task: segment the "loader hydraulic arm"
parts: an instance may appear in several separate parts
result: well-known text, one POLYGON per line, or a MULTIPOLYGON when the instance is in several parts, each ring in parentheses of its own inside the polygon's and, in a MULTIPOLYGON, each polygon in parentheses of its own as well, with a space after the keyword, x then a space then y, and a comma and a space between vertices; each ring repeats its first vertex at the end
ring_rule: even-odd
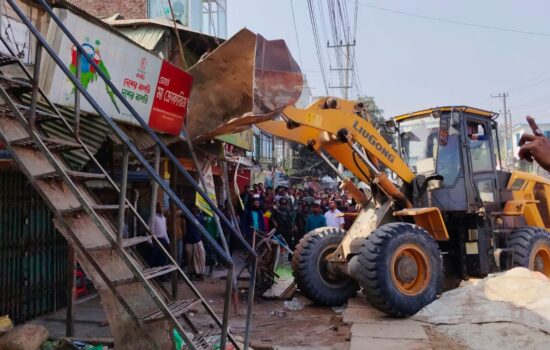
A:
POLYGON ((256 124, 257 127, 266 133, 274 136, 298 143, 302 144, 308 147, 313 151, 319 154, 324 151, 343 165, 348 170, 354 174, 358 179, 366 183, 370 183, 374 176, 366 169, 360 170, 357 163, 353 161, 351 153, 349 151, 349 146, 340 142, 328 142, 325 140, 327 136, 325 132, 319 130, 311 127, 302 125, 294 128, 289 128, 286 122, 281 120, 273 120, 256 124))
POLYGON ((338 137, 341 142, 356 141, 373 158, 377 160, 397 175, 406 183, 411 183, 414 178, 414 174, 408 166, 370 122, 362 118, 356 114, 357 109, 353 102, 339 99, 333 99, 337 101, 336 108, 326 108, 324 98, 315 102, 306 109, 300 109, 290 106, 283 110, 283 115, 294 123, 311 127, 327 132, 338 137))
POLYGON ((352 160, 361 176, 371 178, 389 196, 399 201, 403 207, 413 207, 410 202, 388 178, 386 174, 379 169, 376 163, 380 162, 407 183, 411 184, 415 176, 408 166, 370 122, 358 115, 359 109, 352 101, 331 98, 330 100, 322 99, 318 100, 305 109, 300 109, 290 106, 283 110, 283 116, 288 119, 290 124, 305 126, 326 132, 326 136, 321 141, 322 145, 331 143, 335 144, 340 143, 348 146, 345 152, 339 152, 332 155, 338 160, 343 157, 347 157, 351 154, 352 160), (359 146, 363 148, 366 153, 365 155, 359 146))
POLYGON ((324 150, 333 158, 338 160, 344 167, 356 175, 358 179, 366 183, 370 182, 373 179, 363 171, 358 169, 358 164, 352 160, 348 145, 340 142, 323 142, 322 140, 326 133, 317 129, 302 125, 298 127, 289 128, 286 122, 282 120, 273 120, 256 124, 257 127, 266 133, 274 136, 305 145, 312 151, 316 153, 327 162, 342 181, 343 187, 351 194, 355 201, 364 207, 368 204, 369 200, 355 185, 350 179, 345 177, 331 162, 323 153, 324 150))

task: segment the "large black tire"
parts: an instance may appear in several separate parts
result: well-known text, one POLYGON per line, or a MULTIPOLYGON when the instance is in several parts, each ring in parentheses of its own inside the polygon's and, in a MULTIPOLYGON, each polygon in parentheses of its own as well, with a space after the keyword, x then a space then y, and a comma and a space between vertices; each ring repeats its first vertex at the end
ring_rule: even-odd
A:
POLYGON ((420 227, 409 223, 390 223, 380 227, 372 232, 367 238, 360 251, 357 261, 359 265, 354 276, 363 288, 369 302, 378 309, 390 315, 397 317, 403 317, 412 315, 431 302, 440 294, 443 282, 443 260, 437 244, 427 231, 420 227))
POLYGON ((358 284, 351 277, 331 272, 327 268, 327 264, 324 258, 335 250, 341 242, 345 234, 344 230, 335 228, 325 227, 311 231, 302 238, 297 246, 292 259, 292 265, 293 273, 298 289, 309 299, 318 304, 326 306, 336 306, 344 304, 350 297, 354 296, 359 288, 358 284))
POLYGON ((523 227, 513 231, 510 236, 509 241, 509 246, 513 251, 513 267, 524 267, 534 271, 538 271, 550 278, 550 234, 544 229, 536 227, 523 227))

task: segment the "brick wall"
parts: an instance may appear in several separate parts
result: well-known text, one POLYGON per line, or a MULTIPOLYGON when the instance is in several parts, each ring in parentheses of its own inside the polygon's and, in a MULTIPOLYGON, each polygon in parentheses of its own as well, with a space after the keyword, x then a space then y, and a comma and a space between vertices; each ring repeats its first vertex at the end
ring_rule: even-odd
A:
POLYGON ((147 17, 147 0, 71 0, 71 2, 94 16, 102 18, 111 16, 118 13, 126 19, 142 19, 147 17))

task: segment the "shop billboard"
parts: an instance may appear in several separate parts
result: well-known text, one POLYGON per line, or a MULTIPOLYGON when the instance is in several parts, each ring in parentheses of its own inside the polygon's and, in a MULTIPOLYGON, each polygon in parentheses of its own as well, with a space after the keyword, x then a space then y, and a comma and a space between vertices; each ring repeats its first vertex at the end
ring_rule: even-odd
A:
MULTIPOLYGON (((163 60, 129 40, 106 29, 99 25, 86 20, 65 9, 56 9, 63 23, 84 48, 88 56, 92 57, 94 61, 146 123, 155 130, 178 136, 185 121, 193 77, 179 68, 163 60)), ((139 124, 85 58, 82 53, 80 58, 81 82, 106 113, 115 120, 137 125, 139 124)), ((70 107, 74 106, 75 88, 60 68, 49 57, 44 59, 42 69, 44 73, 41 85, 53 102, 70 107)), ((76 74, 77 57, 76 48, 53 20, 48 29, 47 39, 62 60, 72 72, 76 74)), ((81 110, 92 113, 97 113, 85 99, 81 97, 81 110)))

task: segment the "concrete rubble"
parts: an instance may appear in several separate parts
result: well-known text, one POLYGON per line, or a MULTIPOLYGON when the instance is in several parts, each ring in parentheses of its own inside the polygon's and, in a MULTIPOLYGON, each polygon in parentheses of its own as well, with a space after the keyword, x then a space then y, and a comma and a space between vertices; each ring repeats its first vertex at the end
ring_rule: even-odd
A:
POLYGON ((540 273, 531 271, 524 268, 516 268, 504 273, 492 275, 484 279, 465 283, 459 288, 445 293, 438 299, 415 315, 412 319, 435 325, 437 330, 456 340, 472 349, 486 349, 490 348, 509 349, 547 349, 550 341, 550 280, 540 273))
POLYGON ((40 349, 42 344, 49 338, 49 331, 43 326, 29 323, 13 328, 12 330, 0 337, 0 350, 36 350, 40 349))

